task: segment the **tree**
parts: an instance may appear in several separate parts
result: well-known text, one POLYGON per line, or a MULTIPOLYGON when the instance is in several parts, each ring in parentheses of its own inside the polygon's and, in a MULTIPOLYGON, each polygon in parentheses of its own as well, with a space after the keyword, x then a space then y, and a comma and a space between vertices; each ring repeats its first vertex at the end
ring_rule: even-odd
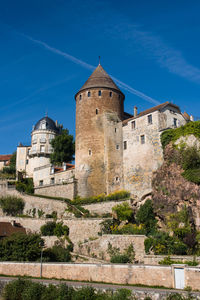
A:
POLYGON ((136 215, 136 222, 139 224, 143 224, 145 225, 146 233, 147 235, 151 233, 156 230, 157 225, 157 221, 155 217, 155 213, 154 213, 152 201, 149 199, 142 205, 141 205, 136 215))
POLYGON ((73 160, 73 156, 75 151, 75 144, 73 140, 73 136, 71 135, 69 135, 69 131, 66 129, 62 129, 62 133, 54 138, 51 142, 51 144, 54 150, 50 157, 51 163, 56 164, 61 164, 64 162, 69 162, 73 160))

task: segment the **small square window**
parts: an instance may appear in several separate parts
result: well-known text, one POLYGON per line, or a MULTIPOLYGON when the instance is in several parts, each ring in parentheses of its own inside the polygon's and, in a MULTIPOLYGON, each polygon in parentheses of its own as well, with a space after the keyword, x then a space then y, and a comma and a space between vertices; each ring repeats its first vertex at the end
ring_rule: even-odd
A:
POLYGON ((145 144, 145 135, 141 135, 140 139, 141 137, 141 144, 145 144))
POLYGON ((89 90, 88 95, 89 98, 91 96, 91 92, 89 90))
POLYGON ((128 149, 127 148, 127 141, 124 141, 124 150, 128 149))
POLYGON ((101 96, 101 90, 98 91, 98 96, 101 96))
POLYGON ((148 115, 148 124, 152 124, 152 115, 148 115))
POLYGON ((112 97, 112 92, 109 93, 110 97, 112 97))
POLYGON ((116 148, 118 151, 120 147, 119 148, 119 144, 118 145, 117 143, 116 148))
POLYGON ((131 128, 132 130, 136 128, 136 123, 137 122, 133 121, 131 123, 131 128))
POLYGON ((55 178, 51 178, 50 181, 51 184, 54 184, 55 182, 55 178))
POLYGON ((40 180, 39 182, 39 186, 43 186, 43 180, 40 180))

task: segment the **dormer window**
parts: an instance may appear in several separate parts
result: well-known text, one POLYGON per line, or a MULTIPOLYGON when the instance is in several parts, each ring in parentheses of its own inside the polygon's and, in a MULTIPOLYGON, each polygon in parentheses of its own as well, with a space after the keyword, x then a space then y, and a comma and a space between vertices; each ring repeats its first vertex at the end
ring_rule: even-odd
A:
POLYGON ((40 126, 42 130, 43 128, 45 131, 46 127, 46 122, 42 122, 40 126))
POLYGON ((91 96, 91 92, 89 90, 88 95, 89 98, 91 96))
POLYGON ((101 90, 98 91, 98 96, 101 96, 101 90))

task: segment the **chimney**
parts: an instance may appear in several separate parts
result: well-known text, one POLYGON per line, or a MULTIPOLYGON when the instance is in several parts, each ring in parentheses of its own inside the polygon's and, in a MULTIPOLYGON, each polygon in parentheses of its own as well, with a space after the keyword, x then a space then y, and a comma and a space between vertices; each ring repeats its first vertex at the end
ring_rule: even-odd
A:
POLYGON ((194 121, 194 118, 191 114, 190 119, 190 121, 194 121))
POLYGON ((136 117, 138 113, 137 110, 138 110, 136 106, 134 106, 134 112, 133 116, 136 117))

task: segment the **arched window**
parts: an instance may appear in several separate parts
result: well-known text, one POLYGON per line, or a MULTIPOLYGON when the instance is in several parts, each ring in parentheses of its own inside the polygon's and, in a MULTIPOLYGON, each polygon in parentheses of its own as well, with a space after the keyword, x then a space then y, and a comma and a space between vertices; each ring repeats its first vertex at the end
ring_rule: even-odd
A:
POLYGON ((80 93, 79 99, 81 100, 82 99, 82 95, 80 93))
POLYGON ((98 96, 101 96, 101 90, 98 91, 98 96))
POLYGON ((88 97, 92 96, 91 95, 91 92, 89 90, 88 92, 88 97))

